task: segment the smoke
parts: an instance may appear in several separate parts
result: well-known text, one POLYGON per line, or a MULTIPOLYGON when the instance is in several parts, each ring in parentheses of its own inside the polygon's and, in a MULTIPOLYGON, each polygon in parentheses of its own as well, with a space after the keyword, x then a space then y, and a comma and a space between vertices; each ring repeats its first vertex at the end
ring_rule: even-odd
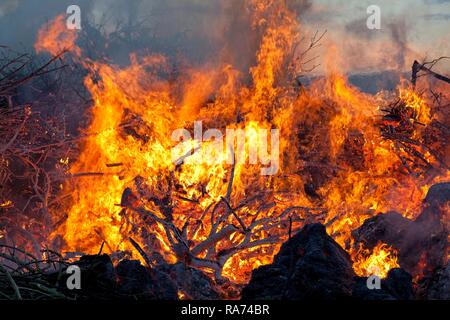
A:
POLYGON ((6 0, 2 3, 0 3, 0 17, 2 17, 9 13, 9 12, 14 11, 17 7, 19 3, 19 1, 17 0, 6 0))
POLYGON ((432 59, 444 55, 448 55, 449 47, 448 37, 449 21, 441 14, 449 11, 450 0, 435 0, 400 2, 382 0, 376 1, 381 10, 381 30, 370 30, 366 25, 368 16, 366 12, 367 6, 374 3, 363 0, 349 0, 344 4, 330 5, 331 1, 321 0, 315 0, 312 14, 306 16, 308 22, 314 22, 328 29, 328 40, 337 46, 340 53, 344 58, 342 68, 344 72, 356 73, 367 72, 376 72, 390 70, 400 73, 409 70, 414 60, 432 59))
POLYGON ((408 41, 410 30, 406 21, 402 17, 397 17, 386 22, 382 30, 376 31, 366 28, 366 18, 353 20, 345 25, 344 30, 347 36, 346 46, 344 49, 344 55, 350 59, 347 60, 354 63, 348 66, 350 70, 357 71, 358 69, 375 70, 396 70, 400 72, 410 67, 413 60, 414 53, 410 47, 408 41))
POLYGON ((366 27, 366 20, 367 20, 364 16, 364 18, 357 19, 350 22, 345 25, 345 32, 356 36, 360 38, 373 39, 376 35, 376 33, 366 27))
POLYGON ((402 70, 405 66, 405 59, 407 54, 410 50, 408 47, 408 29, 405 21, 400 19, 394 22, 391 22, 388 26, 390 33, 391 39, 395 45, 395 48, 397 48, 397 52, 394 55, 399 70, 402 70))
MULTIPOLYGON (((158 53, 196 65, 229 63, 245 74, 254 63, 261 35, 252 26, 250 13, 245 0, 137 0, 133 1, 119 0, 2 0, 0 4, 0 45, 7 45, 19 51, 33 51, 32 47, 40 27, 58 15, 65 13, 67 7, 72 4, 80 5, 85 36, 79 39, 89 46, 88 55, 97 50, 118 64, 127 64, 130 52, 158 53)), ((282 0, 298 16, 306 41, 317 30, 329 30, 323 42, 329 41, 338 45, 339 52, 347 58, 343 70, 351 72, 382 70, 406 70, 413 59, 420 59, 416 52, 433 56, 446 55, 449 47, 441 30, 448 30, 448 20, 442 18, 449 0, 416 0, 412 6, 380 0, 380 5, 383 9, 382 30, 369 30, 366 26, 367 15, 365 2, 352 0, 338 4, 330 0, 282 0), (423 26, 426 21, 426 30, 420 30, 423 26), (427 35, 428 27, 432 33, 427 35), (402 10, 406 6, 409 11, 402 10)), ((327 48, 324 44, 321 59, 325 56, 327 48)))
POLYGON ((290 0, 292 1, 287 1, 286 3, 289 9, 294 12, 300 17, 307 13, 313 7, 313 3, 312 0, 290 0))
MULTIPOLYGON (((84 0, 4 0, 0 6, 0 45, 6 45, 20 51, 31 51, 40 27, 58 15, 64 14, 69 5, 75 4, 81 7, 83 32, 85 36, 80 38, 84 45, 106 54, 111 61, 125 65, 131 52, 160 53, 173 58, 183 58, 191 64, 212 64, 216 62, 229 63, 245 73, 254 63, 261 35, 252 26, 251 16, 248 5, 250 1, 236 0, 213 0, 209 1, 195 0, 139 0, 135 1, 117 0, 98 0, 94 1, 84 0)), ((290 0, 285 3, 299 17, 304 16, 313 6, 312 0, 290 0)))

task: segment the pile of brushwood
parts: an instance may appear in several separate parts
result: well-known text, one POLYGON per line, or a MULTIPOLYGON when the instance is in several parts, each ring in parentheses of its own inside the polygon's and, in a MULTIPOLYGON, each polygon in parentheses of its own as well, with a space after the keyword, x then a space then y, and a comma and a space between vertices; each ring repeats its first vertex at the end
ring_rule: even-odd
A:
POLYGON ((42 245, 48 238, 49 233, 60 221, 55 221, 51 213, 61 211, 65 200, 70 196, 70 190, 61 193, 61 187, 67 179, 68 160, 76 156, 80 135, 76 132, 80 124, 79 119, 84 111, 82 107, 89 105, 79 95, 75 82, 79 81, 82 85, 82 77, 77 77, 77 70, 71 70, 67 61, 62 59, 62 54, 45 60, 28 54, 21 54, 0 45, 0 244, 8 244, 23 248, 38 256, 42 245), (82 108, 73 108, 74 104, 82 108))
MULTIPOLYGON (((394 247, 399 253, 400 268, 390 270, 388 276, 381 280, 381 288, 375 289, 368 287, 368 278, 355 276, 350 255, 330 237, 322 224, 308 224, 284 243, 272 264, 263 266, 253 271, 250 283, 243 288, 241 297, 245 300, 276 300, 280 299, 299 300, 309 299, 383 300, 450 299, 450 270, 447 259, 448 249, 448 230, 444 222, 450 200, 450 183, 441 183, 431 187, 424 201, 422 213, 413 222, 394 212, 378 215, 368 220, 353 233, 355 244, 362 243, 369 248, 382 241, 394 247)), ((168 300, 185 299, 211 299, 228 298, 214 281, 202 272, 181 262, 170 264, 163 262, 150 266, 143 266, 139 261, 123 259, 114 264, 107 254, 86 255, 69 262, 50 250, 43 250, 41 260, 17 248, 0 245, 0 298, 5 299, 160 299, 168 300), (73 264, 79 268, 79 282, 72 277, 73 273, 68 271, 73 264)))
POLYGON ((37 300, 62 299, 74 300, 97 299, 153 299, 174 300, 178 299, 181 293, 186 299, 220 299, 219 293, 215 290, 211 281, 202 271, 188 267, 181 263, 170 265, 166 263, 151 267, 144 267, 139 261, 124 259, 114 265, 108 254, 86 255, 70 262, 51 250, 46 250, 41 253, 45 258, 39 259, 17 248, 6 246, 0 246, 0 255, 2 263, 0 265, 0 299, 14 300, 19 299, 37 300), (70 266, 77 266, 77 270, 70 266))

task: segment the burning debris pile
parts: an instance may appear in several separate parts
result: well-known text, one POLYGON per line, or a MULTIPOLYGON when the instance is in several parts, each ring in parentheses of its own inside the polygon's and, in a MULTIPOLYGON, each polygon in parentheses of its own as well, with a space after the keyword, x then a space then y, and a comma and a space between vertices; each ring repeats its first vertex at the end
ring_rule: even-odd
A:
MULTIPOLYGON (((38 76, 52 63, 66 60, 85 70, 83 83, 89 98, 82 98, 88 122, 75 137, 48 129, 53 123, 33 110, 33 106, 19 108, 9 105, 1 112, 0 205, 0 253, 7 261, 0 270, 0 292, 5 298, 62 297, 74 298, 109 297, 156 299, 199 299, 238 298, 253 299, 354 298, 379 299, 448 298, 449 156, 450 127, 448 85, 445 81, 417 81, 417 72, 432 72, 429 63, 415 68, 414 86, 403 80, 396 93, 367 95, 352 86, 333 66, 335 51, 330 50, 327 75, 306 87, 298 84, 298 76, 308 72, 309 54, 323 37, 317 32, 306 44, 294 12, 281 1, 247 0, 245 12, 258 43, 255 65, 245 74, 226 59, 218 65, 192 66, 177 72, 168 57, 158 54, 132 53, 129 67, 120 67, 102 59, 89 59, 77 45, 77 34, 65 29, 61 16, 39 31, 36 50, 53 54, 54 58, 32 76, 38 76), (69 264, 79 265, 84 275, 82 292, 68 292, 64 286, 64 272, 69 264), (365 278, 375 275, 382 278, 382 291, 375 293, 364 288, 365 278), (34 252, 25 262, 15 257, 15 245, 34 252), (12 186, 22 180, 26 191, 15 190, 12 186), (26 125, 35 113, 37 129, 26 125), (31 246, 16 233, 23 233, 36 245, 31 246), (42 288, 23 285, 30 278, 42 288), (57 260, 46 257, 51 252, 61 252, 57 260), (18 163, 17 158, 29 169, 14 169, 18 163), (32 198, 10 200, 32 192, 32 198)), ((59 119, 55 124, 63 126, 66 120, 59 119)))
POLYGON ((446 209, 450 198, 450 184, 444 183, 432 186, 429 191, 424 201, 422 213, 413 221, 406 218, 395 212, 391 212, 378 215, 365 221, 362 226, 355 230, 352 235, 356 245, 361 244, 365 247, 371 249, 380 241, 394 247, 398 253, 398 261, 401 266, 412 275, 419 276, 427 275, 437 267, 445 265, 447 260, 448 248, 448 229, 444 222, 448 220, 446 209))
MULTIPOLYGON (((253 273, 251 281, 242 293, 243 299, 292 299, 297 300, 310 299, 358 299, 409 300, 421 295, 433 299, 448 299, 449 289, 445 276, 448 250, 448 233, 444 223, 444 208, 450 204, 450 183, 432 186, 424 202, 424 210, 416 220, 412 221, 394 212, 378 215, 365 221, 363 225, 353 232, 356 246, 361 242, 371 253, 380 241, 393 247, 399 252, 397 268, 388 269, 382 282, 380 290, 370 290, 367 286, 367 277, 356 277, 359 272, 368 270, 372 274, 378 272, 367 267, 361 271, 359 262, 352 263, 351 257, 328 235, 321 224, 306 225, 298 234, 283 245, 272 264, 258 268, 253 273), (418 284, 417 294, 413 288, 413 280, 423 282, 418 284)), ((378 262, 374 266, 384 266, 378 262)))

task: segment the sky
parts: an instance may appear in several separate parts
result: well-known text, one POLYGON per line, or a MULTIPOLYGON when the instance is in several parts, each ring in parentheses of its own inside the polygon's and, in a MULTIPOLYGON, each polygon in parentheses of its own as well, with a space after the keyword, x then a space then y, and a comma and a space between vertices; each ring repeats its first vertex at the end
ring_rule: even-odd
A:
MULTIPOLYGON (((323 57, 331 54, 330 45, 337 49, 338 55, 334 60, 338 61, 343 72, 367 72, 385 70, 408 70, 414 59, 423 60, 450 55, 450 0, 285 0, 300 3, 303 9, 299 16, 302 27, 301 33, 310 34, 316 30, 327 31, 319 54, 323 57), (366 10, 369 5, 379 5, 381 12, 381 30, 369 30, 366 26, 367 14, 366 10)), ((69 4, 79 4, 83 15, 89 16, 97 22, 112 27, 120 19, 125 20, 130 16, 145 20, 151 29, 163 39, 175 43, 174 37, 179 33, 188 34, 186 42, 181 50, 191 51, 195 53, 208 52, 208 46, 214 46, 222 35, 220 26, 226 19, 228 23, 235 23, 234 16, 239 14, 239 0, 224 0, 238 9, 224 12, 218 0, 55 0, 0 0, 0 44, 26 50, 31 47, 40 26, 60 13, 64 12, 69 4)), ((449 70, 448 63, 441 66, 444 70, 449 70)))
POLYGON ((314 0, 312 8, 304 17, 305 24, 311 28, 324 28, 328 30, 328 40, 335 43, 348 59, 347 63, 351 70, 379 68, 385 66, 389 68, 409 68, 414 59, 425 60, 441 56, 450 56, 450 0, 347 0, 343 1, 335 0, 314 0), (381 13, 381 30, 370 30, 365 26, 368 15, 366 11, 369 5, 376 5, 380 7, 381 13))

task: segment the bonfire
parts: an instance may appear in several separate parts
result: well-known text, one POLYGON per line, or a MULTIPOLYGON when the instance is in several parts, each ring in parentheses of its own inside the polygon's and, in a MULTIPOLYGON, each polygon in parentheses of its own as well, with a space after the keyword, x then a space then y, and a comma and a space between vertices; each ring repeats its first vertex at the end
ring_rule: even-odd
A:
MULTIPOLYGON (((365 297, 371 293, 363 288, 367 279, 375 276, 382 281, 384 298, 443 298, 436 289, 448 267, 448 239, 450 187, 449 154, 449 80, 434 69, 436 62, 414 62, 412 79, 404 78, 394 92, 371 95, 358 90, 335 68, 329 68, 326 75, 303 85, 302 81, 316 66, 315 50, 327 34, 319 31, 305 38, 294 11, 281 1, 248 0, 246 4, 253 33, 260 35, 254 66, 245 74, 228 62, 176 70, 169 58, 160 54, 132 54, 128 66, 115 65, 103 58, 91 58, 78 43, 81 32, 66 29, 61 15, 40 29, 34 49, 52 57, 35 68, 30 56, 9 52, 1 64, 0 97, 6 97, 24 83, 50 75, 59 80, 65 72, 81 73, 84 91, 71 90, 84 117, 75 134, 66 132, 64 115, 46 113, 32 105, 16 105, 7 99, 0 113, 0 298, 140 297, 158 299, 301 299, 306 291, 314 297, 365 297), (84 278, 81 294, 65 288, 66 270, 72 264, 80 267, 84 278), (32 67, 28 74, 17 77, 24 65, 32 67), (404 291, 393 290, 403 284, 404 291)), ((334 63, 330 54, 325 64, 334 63)))

